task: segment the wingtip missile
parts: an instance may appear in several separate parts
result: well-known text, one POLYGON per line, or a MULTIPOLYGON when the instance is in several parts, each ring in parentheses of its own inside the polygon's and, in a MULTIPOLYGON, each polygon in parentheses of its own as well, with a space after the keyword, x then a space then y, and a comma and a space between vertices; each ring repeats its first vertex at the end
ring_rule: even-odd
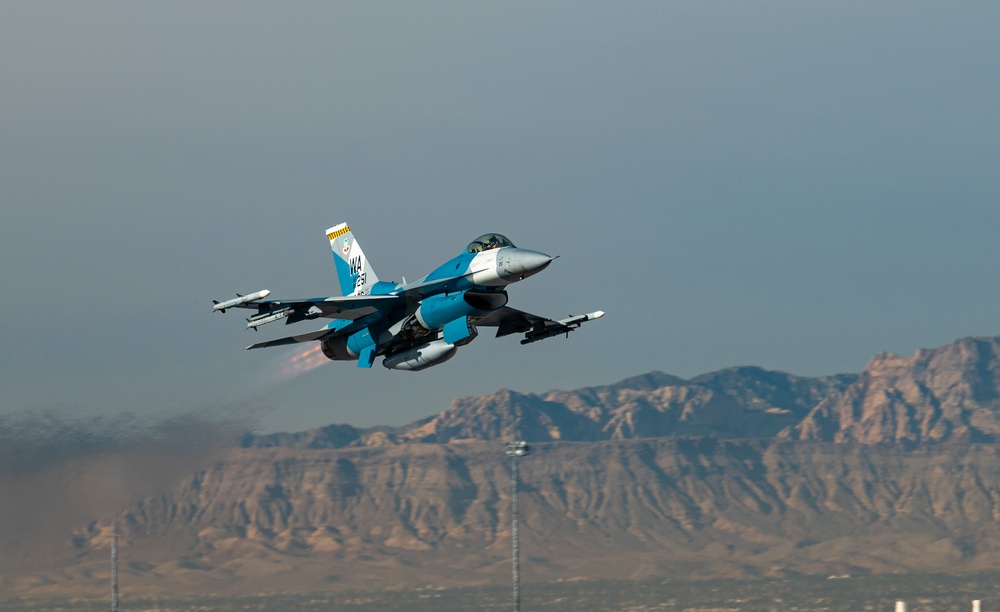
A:
POLYGON ((605 315, 605 312, 599 310, 587 314, 571 316, 557 322, 565 326, 576 325, 578 326, 584 322, 601 318, 605 315))
POLYGON ((555 325, 547 326, 540 326, 527 332, 520 343, 524 345, 559 335, 568 334, 579 327, 585 322, 598 319, 604 316, 606 312, 598 310, 587 314, 571 316, 567 318, 555 322, 555 325))
POLYGON ((218 311, 225 312, 227 309, 263 299, 270 295, 270 291, 267 289, 246 295, 237 294, 238 297, 221 302, 213 300, 214 304, 213 311, 218 311))

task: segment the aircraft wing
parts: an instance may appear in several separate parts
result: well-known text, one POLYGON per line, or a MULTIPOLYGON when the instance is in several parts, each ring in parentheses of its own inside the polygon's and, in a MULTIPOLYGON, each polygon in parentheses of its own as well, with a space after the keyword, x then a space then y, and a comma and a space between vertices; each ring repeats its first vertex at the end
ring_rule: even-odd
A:
POLYGON ((583 315, 576 315, 557 321, 508 307, 503 307, 475 321, 475 326, 498 327, 496 338, 516 333, 524 333, 525 337, 521 340, 521 344, 527 344, 558 335, 567 334, 580 326, 584 322, 602 317, 606 313, 599 311, 583 315))
POLYGON ((273 300, 253 302, 234 306, 241 308, 256 308, 259 313, 250 319, 257 320, 283 313, 282 318, 288 318, 288 323, 319 317, 337 319, 355 320, 386 309, 402 298, 394 295, 345 296, 291 300, 273 300))

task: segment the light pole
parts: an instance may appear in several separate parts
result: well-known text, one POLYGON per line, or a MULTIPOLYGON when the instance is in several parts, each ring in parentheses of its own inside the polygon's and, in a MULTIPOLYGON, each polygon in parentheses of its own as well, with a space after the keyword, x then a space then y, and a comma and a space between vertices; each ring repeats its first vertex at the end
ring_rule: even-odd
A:
POLYGON ((511 457, 512 463, 512 562, 513 584, 513 603, 515 612, 520 612, 519 567, 518 520, 519 516, 518 505, 518 458, 528 454, 529 450, 527 444, 523 441, 507 443, 507 455, 511 457))
POLYGON ((118 519, 115 518, 112 525, 112 547, 111 551, 112 571, 112 603, 111 612, 118 612, 119 608, 118 579, 118 519))

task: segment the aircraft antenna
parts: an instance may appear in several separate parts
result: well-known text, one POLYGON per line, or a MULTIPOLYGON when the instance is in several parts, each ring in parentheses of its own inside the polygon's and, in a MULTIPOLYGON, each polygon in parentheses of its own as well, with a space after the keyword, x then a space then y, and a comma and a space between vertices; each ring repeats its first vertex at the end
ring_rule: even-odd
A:
POLYGON ((523 441, 507 443, 506 454, 511 457, 512 463, 512 565, 513 591, 513 606, 514 612, 520 612, 520 591, 519 558, 518 523, 519 518, 518 501, 518 458, 528 454, 528 445, 523 441))

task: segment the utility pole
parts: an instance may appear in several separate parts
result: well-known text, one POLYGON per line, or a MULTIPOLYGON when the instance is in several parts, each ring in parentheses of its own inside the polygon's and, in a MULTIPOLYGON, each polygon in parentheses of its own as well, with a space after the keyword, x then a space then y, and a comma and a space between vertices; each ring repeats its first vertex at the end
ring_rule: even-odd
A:
POLYGON ((111 612, 118 612, 119 608, 118 595, 118 522, 117 518, 113 521, 112 530, 112 546, 111 551, 112 573, 112 603, 111 612))
POLYGON ((518 458, 528 454, 528 445, 523 441, 507 443, 507 455, 511 457, 512 463, 512 562, 513 584, 513 596, 514 612, 520 612, 519 556, 518 525, 519 514, 518 505, 518 458))

